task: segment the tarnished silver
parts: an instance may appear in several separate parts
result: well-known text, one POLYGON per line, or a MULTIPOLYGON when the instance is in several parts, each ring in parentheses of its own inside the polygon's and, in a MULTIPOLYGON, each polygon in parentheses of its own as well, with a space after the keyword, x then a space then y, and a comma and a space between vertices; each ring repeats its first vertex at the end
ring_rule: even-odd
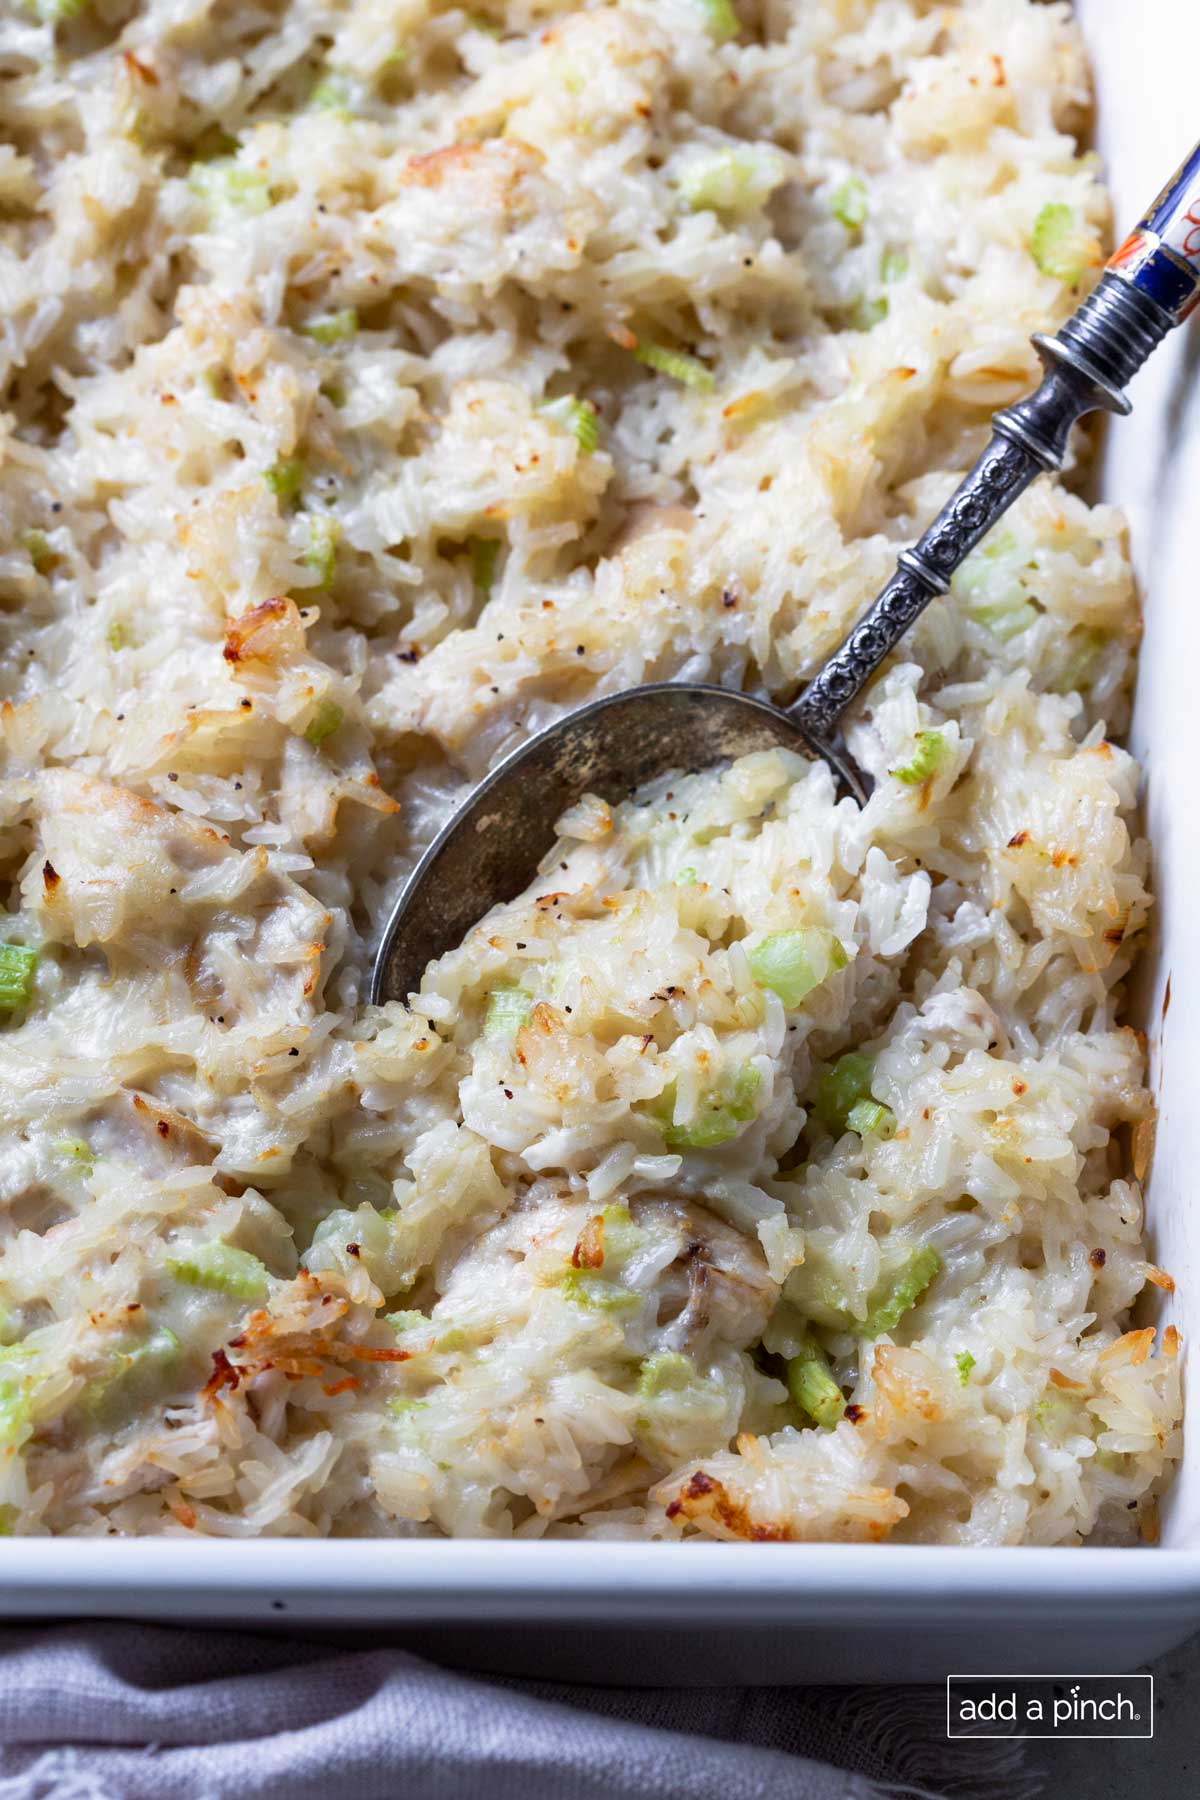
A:
POLYGON ((554 823, 564 810, 589 791, 616 802, 649 780, 674 770, 696 770, 753 751, 780 745, 828 763, 843 789, 863 803, 870 783, 852 761, 840 736, 840 721, 871 677, 932 599, 947 592, 953 572, 1039 473, 1061 468, 1073 424, 1091 411, 1129 412, 1123 387, 1177 319, 1116 273, 1106 273, 1095 290, 1056 336, 1033 339, 1047 373, 1034 394, 995 416, 991 440, 961 485, 916 544, 900 553, 896 571, 872 605, 794 703, 785 707, 732 689, 681 683, 648 684, 594 701, 532 738, 493 769, 455 814, 411 873, 383 934, 374 969, 371 1000, 402 999, 417 989, 428 962, 454 946, 495 903, 512 899, 532 881, 554 840, 554 823))

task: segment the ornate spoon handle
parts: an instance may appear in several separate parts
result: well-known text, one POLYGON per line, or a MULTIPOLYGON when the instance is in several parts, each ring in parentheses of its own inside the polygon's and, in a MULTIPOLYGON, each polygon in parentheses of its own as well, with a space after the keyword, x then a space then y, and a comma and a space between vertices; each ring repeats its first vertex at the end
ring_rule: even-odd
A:
POLYGON ((1034 394, 995 415, 991 441, 966 478, 914 547, 899 554, 897 571, 789 712, 820 753, 831 751, 841 716, 930 601, 948 590, 952 573, 1040 472, 1061 468, 1071 428, 1082 416, 1098 408, 1125 415, 1131 406, 1122 389, 1169 331, 1184 320, 1200 297, 1200 148, 1198 144, 1134 231, 1109 260, 1100 283, 1055 336, 1036 335, 1033 340, 1047 373, 1034 394))

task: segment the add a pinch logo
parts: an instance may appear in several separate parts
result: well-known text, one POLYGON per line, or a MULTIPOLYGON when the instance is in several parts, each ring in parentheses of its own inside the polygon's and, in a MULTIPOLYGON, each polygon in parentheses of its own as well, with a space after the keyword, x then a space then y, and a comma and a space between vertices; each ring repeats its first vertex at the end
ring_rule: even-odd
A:
POLYGON ((1153 1737, 1153 1675, 1054 1675, 1050 1676, 952 1675, 947 1678, 947 1736, 952 1737, 1153 1737))

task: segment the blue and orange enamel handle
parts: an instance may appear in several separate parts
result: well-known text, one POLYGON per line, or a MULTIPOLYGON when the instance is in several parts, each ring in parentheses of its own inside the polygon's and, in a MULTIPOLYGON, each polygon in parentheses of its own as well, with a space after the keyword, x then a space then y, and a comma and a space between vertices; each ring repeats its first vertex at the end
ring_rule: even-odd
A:
POLYGON ((1184 321, 1200 298, 1200 145, 1195 147, 1141 221, 1108 262, 1107 270, 1127 283, 1162 312, 1172 325, 1184 321))
POLYGON ((817 749, 848 763, 838 735, 840 718, 899 640, 933 598, 948 591, 953 572, 1018 497, 1041 473, 1062 468, 1073 424, 1090 411, 1129 412, 1124 387, 1166 335, 1186 318, 1200 295, 1200 146, 1196 147, 1157 199, 1145 217, 1112 257, 1094 290, 1055 335, 1033 337, 1046 373, 1036 392, 993 417, 991 442, 919 541, 899 554, 897 570, 868 611, 813 679, 792 713, 817 749))

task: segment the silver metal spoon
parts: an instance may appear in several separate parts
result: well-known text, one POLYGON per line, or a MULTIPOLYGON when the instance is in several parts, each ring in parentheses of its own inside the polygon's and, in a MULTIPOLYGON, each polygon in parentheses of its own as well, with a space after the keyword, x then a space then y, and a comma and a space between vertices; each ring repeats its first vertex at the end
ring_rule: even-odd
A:
POLYGON ((554 840, 554 821, 586 792, 613 800, 670 771, 691 771, 777 745, 827 761, 842 788, 864 802, 869 785, 840 740, 840 721, 870 678, 932 599, 947 592, 953 572, 1038 474, 1061 468, 1073 424, 1090 411, 1129 412, 1123 387, 1200 296, 1200 149, 1198 145, 1111 261, 1097 287, 1056 336, 1033 338, 1047 374, 1033 395, 995 415, 990 443, 963 482, 915 546, 900 553, 895 575, 794 704, 783 708, 739 691, 697 684, 657 683, 606 696, 566 716, 503 759, 460 806, 409 876, 383 934, 373 972, 372 1002, 403 998, 417 990, 428 962, 456 946, 493 905, 513 898, 531 883, 554 840))

